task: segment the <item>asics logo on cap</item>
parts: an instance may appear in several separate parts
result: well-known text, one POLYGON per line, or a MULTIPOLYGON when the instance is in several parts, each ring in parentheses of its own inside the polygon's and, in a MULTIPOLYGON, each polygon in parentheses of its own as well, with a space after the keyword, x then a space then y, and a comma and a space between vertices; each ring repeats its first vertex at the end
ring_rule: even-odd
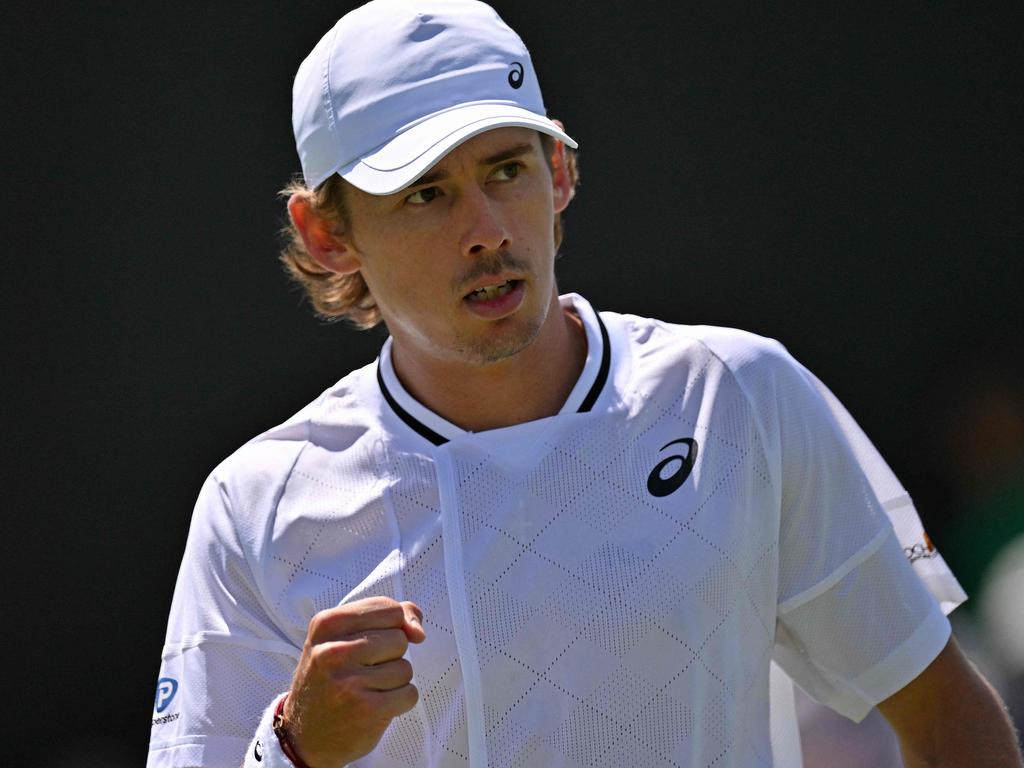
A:
POLYGON ((254 746, 254 750, 253 754, 257 762, 262 762, 263 756, 263 749, 261 741, 257 739, 254 746))
POLYGON ((698 453, 698 443, 692 438, 682 438, 669 442, 659 450, 664 450, 674 445, 683 444, 687 446, 686 456, 675 454, 667 457, 657 464, 648 477, 647 486, 649 492, 656 497, 665 497, 676 491, 686 480, 691 472, 698 453), (668 475, 663 474, 667 467, 676 462, 680 463, 668 475))
POLYGON ((519 62, 511 62, 512 70, 508 76, 508 82, 513 89, 517 89, 522 86, 524 77, 524 66, 519 62))

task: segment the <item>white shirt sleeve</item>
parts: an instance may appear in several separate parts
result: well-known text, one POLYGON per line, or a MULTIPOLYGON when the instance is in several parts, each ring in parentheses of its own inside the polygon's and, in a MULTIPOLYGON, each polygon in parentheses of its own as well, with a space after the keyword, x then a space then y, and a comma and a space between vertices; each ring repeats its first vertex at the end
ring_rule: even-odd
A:
POLYGON ((914 571, 938 603, 946 616, 968 598, 965 592, 925 532, 918 513, 910 496, 870 440, 842 404, 828 388, 810 372, 803 368, 803 373, 826 404, 852 451, 854 457, 881 503, 893 527, 897 539, 914 571))
POLYGON ((943 614, 965 598, 962 591, 924 535, 910 498, 852 418, 828 389, 775 342, 760 339, 750 346, 727 349, 729 362, 758 419, 780 498, 778 601, 775 661, 813 697, 852 719, 861 720, 873 706, 902 688, 921 672, 943 648, 951 631, 943 614), (928 554, 909 563, 913 552, 928 554))
MULTIPOLYGON (((147 767, 154 768, 197 766, 235 768, 241 765, 266 708, 280 693, 288 689, 301 648, 283 632, 259 585, 249 538, 261 536, 260 516, 247 507, 276 499, 287 472, 257 472, 246 478, 245 501, 236 510, 229 483, 220 481, 216 470, 204 485, 197 502, 174 595, 160 672, 147 767)), ((276 738, 261 749, 279 750, 276 738)))

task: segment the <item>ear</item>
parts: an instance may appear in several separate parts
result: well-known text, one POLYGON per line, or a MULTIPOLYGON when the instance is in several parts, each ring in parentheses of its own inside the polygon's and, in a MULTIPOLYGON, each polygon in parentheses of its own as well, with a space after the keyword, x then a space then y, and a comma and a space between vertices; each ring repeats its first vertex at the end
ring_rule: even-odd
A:
POLYGON ((360 267, 358 255, 351 243, 345 236, 338 223, 325 219, 315 211, 308 196, 301 193, 294 193, 289 199, 287 206, 290 218, 301 237, 310 256, 322 267, 331 272, 342 274, 351 274, 358 271, 360 267))
MULTIPOLYGON (((554 143, 550 160, 554 196, 553 200, 555 213, 559 213, 565 209, 574 196, 575 192, 566 160, 566 155, 564 143, 556 139, 554 143)), ((564 131, 564 126, 560 120, 552 120, 558 127, 564 131)))

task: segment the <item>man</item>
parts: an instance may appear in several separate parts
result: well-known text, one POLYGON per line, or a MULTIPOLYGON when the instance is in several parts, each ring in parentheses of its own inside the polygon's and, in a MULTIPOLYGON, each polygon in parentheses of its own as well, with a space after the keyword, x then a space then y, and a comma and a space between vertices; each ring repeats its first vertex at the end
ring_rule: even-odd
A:
POLYGON ((306 186, 292 190, 288 207, 296 238, 285 259, 322 313, 370 326, 381 319, 391 332, 377 362, 346 377, 288 422, 249 443, 214 471, 200 495, 172 607, 153 726, 149 766, 479 766, 788 766, 772 739, 769 690, 773 657, 813 696, 856 720, 877 704, 898 731, 909 765, 1010 766, 1018 757, 1000 702, 949 640, 949 624, 924 582, 959 599, 937 555, 923 537, 909 560, 890 520, 915 533, 916 517, 904 491, 830 392, 774 342, 730 329, 673 326, 637 317, 595 312, 579 295, 559 297, 553 273, 560 217, 574 193, 573 140, 546 113, 528 52, 491 9, 473 0, 377 0, 345 16, 304 61, 296 78, 293 121, 306 186))

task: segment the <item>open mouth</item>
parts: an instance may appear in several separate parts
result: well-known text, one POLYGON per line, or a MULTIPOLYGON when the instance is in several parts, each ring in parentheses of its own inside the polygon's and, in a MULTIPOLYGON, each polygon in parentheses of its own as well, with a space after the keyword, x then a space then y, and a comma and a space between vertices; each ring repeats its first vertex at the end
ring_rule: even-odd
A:
POLYGON ((508 280, 494 285, 486 286, 471 292, 464 298, 468 301, 473 302, 491 301, 506 295, 516 287, 520 281, 516 280, 508 280))

